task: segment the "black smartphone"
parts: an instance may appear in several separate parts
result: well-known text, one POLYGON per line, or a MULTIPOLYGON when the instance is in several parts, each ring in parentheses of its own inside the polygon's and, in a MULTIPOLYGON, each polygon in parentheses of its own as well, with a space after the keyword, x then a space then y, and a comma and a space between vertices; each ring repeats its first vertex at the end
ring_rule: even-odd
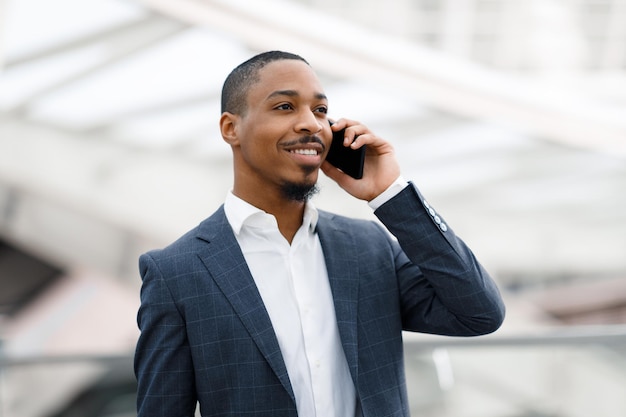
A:
POLYGON ((363 170, 365 158, 366 147, 365 145, 356 150, 343 145, 345 129, 333 133, 333 138, 326 160, 334 166, 338 168, 348 175, 356 179, 361 179, 363 176, 363 170))

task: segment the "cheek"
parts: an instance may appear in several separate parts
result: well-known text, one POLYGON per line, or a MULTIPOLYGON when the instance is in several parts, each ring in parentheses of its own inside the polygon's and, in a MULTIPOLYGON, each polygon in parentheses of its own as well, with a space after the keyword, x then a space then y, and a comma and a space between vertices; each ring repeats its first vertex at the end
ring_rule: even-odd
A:
POLYGON ((245 147, 247 153, 257 153, 261 155, 269 156, 276 153, 280 136, 280 134, 276 129, 272 129, 272 126, 259 126, 247 135, 244 143, 242 143, 242 147, 245 147))
POLYGON ((271 161, 275 154, 275 145, 263 140, 263 138, 257 136, 241 143, 241 153, 243 157, 249 165, 260 167, 260 165, 272 165, 271 161))
POLYGON ((241 153, 250 163, 254 162, 258 163, 264 161, 268 162, 279 155, 279 144, 286 133, 285 123, 281 120, 269 117, 259 117, 250 115, 240 130, 240 139, 241 153))

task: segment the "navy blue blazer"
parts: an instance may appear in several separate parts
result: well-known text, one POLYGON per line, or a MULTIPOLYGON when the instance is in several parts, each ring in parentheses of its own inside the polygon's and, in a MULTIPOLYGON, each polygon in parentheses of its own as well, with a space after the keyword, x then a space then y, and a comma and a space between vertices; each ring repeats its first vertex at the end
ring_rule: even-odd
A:
MULTIPOLYGON (((143 281, 138 321, 141 332, 135 355, 135 370, 138 381, 138 417, 192 417, 198 401, 202 416, 297 416, 294 395, 271 322, 222 207, 210 217, 167 248, 141 255, 140 270, 143 281)), ((375 214, 397 240, 376 222, 352 219, 321 211, 317 229, 325 257, 341 339, 363 416, 409 416, 403 362, 402 330, 460 336, 480 335, 496 331, 504 317, 504 306, 496 286, 469 249, 423 199, 417 188, 411 185, 378 209, 375 214)))

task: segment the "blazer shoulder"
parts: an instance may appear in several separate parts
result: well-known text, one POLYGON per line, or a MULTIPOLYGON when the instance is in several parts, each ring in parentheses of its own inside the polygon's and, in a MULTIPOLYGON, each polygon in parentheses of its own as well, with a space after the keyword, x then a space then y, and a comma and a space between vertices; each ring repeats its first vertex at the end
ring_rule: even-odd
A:
POLYGON ((154 259, 169 258, 188 254, 191 252, 196 252, 202 244, 203 241, 209 241, 215 238, 228 224, 226 217, 223 210, 223 205, 209 217, 200 222, 199 224, 182 235, 173 242, 162 248, 150 250, 141 256, 148 255, 154 259))

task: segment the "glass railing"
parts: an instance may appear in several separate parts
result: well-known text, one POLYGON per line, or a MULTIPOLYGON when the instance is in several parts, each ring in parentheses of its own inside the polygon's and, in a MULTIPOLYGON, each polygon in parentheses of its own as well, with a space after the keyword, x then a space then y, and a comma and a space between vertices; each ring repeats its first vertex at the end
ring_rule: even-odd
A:
POLYGON ((405 348, 407 378, 412 416, 428 417, 626 417, 626 326, 595 326, 547 329, 509 335, 501 334, 466 339, 405 335, 405 348))
POLYGON ((129 417, 136 416, 135 408, 136 386, 132 366, 132 354, 125 355, 71 355, 40 357, 8 357, 0 358, 0 417, 129 417))
MULTIPOLYGON (((559 328, 512 334, 499 333, 477 338, 451 338, 409 334, 405 335, 406 372, 411 414, 416 417, 626 417, 626 326, 595 326, 559 328)), ((0 357, 0 417, 129 417, 135 415, 135 382, 132 370, 132 354, 124 355, 78 355, 47 357, 0 357)))

